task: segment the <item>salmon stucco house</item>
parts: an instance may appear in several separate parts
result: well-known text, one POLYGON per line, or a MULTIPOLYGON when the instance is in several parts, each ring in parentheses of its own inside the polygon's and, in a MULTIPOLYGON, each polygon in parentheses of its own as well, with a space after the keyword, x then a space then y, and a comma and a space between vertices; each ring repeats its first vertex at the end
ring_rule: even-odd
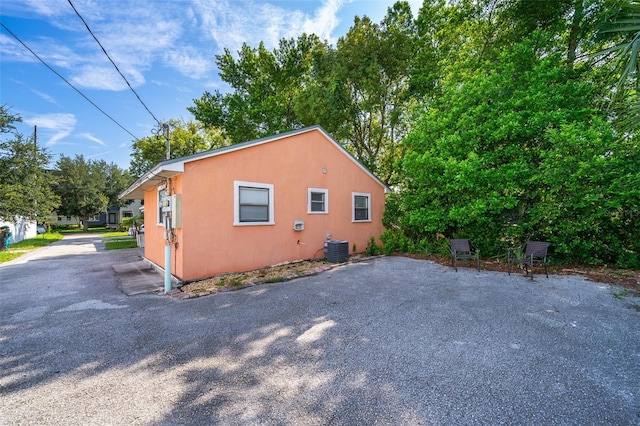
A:
POLYGON ((144 257, 162 269, 169 251, 165 247, 169 244, 171 273, 177 280, 190 281, 229 272, 247 271, 284 262, 324 257, 325 242, 338 240, 348 242, 348 252, 363 252, 371 237, 378 238, 383 231, 382 218, 388 188, 319 126, 314 126, 162 162, 141 177, 120 196, 126 199, 144 199, 145 231, 144 257))

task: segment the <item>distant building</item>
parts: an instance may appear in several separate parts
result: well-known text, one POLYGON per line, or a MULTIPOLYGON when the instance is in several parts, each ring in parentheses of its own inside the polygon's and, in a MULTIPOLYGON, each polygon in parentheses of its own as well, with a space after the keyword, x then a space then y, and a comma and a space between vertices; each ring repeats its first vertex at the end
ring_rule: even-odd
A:
MULTIPOLYGON (((117 229, 122 221, 124 219, 137 216, 141 214, 142 200, 134 200, 129 204, 121 207, 114 205, 108 207, 106 211, 93 216, 88 219, 88 227, 108 226, 113 229, 117 229)), ((69 216, 59 215, 54 211, 49 218, 49 222, 53 225, 73 225, 82 226, 82 219, 76 216, 69 216)))

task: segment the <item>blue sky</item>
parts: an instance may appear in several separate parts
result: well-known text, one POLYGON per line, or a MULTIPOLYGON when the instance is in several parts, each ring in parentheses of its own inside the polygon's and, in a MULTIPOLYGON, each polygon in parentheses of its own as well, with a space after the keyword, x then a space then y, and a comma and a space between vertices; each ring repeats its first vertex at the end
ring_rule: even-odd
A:
MULTIPOLYGON (((170 119, 194 119, 186 109, 206 91, 229 90, 220 80, 214 58, 226 47, 235 53, 244 42, 256 47, 261 40, 270 48, 275 48, 279 39, 295 37, 303 33, 314 33, 333 44, 349 30, 355 16, 367 16, 378 24, 395 0, 323 0, 319 1, 215 0, 70 0, 73 5, 143 102, 139 101, 99 46, 67 0, 3 0, 0 4, 0 20, 5 27, 0 27, 0 103, 24 118, 18 129, 24 136, 31 136, 36 125, 38 146, 47 148, 56 162, 61 154, 68 156, 82 154, 86 159, 112 161, 122 168, 128 168, 132 140, 150 135, 156 124, 153 116, 162 121, 170 119), (23 46, 20 41, 75 88, 71 87, 23 46)), ((422 0, 411 0, 410 4, 416 16, 422 0)))

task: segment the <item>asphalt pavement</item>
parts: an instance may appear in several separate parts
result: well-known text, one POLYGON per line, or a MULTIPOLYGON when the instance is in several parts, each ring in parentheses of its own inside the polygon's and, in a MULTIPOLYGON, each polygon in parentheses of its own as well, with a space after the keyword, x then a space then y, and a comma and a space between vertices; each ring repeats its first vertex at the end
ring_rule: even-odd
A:
POLYGON ((168 297, 160 291, 126 295, 114 267, 136 261, 137 250, 104 251, 98 236, 68 238, 0 266, 0 425, 569 425, 640 425, 640 300, 614 287, 572 276, 537 276, 533 282, 523 275, 450 268, 427 261, 398 257, 381 257, 332 269, 314 276, 186 300, 168 297))

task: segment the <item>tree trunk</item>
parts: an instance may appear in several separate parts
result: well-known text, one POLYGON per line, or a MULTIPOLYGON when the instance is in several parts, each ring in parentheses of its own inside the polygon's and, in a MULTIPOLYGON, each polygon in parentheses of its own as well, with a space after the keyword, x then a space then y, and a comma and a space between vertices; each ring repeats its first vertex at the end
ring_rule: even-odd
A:
POLYGON ((578 41, 578 37, 580 28, 580 24, 584 16, 584 11, 583 0, 576 0, 574 10, 571 29, 570 31, 567 55, 567 66, 572 70, 576 59, 576 53, 578 41))

